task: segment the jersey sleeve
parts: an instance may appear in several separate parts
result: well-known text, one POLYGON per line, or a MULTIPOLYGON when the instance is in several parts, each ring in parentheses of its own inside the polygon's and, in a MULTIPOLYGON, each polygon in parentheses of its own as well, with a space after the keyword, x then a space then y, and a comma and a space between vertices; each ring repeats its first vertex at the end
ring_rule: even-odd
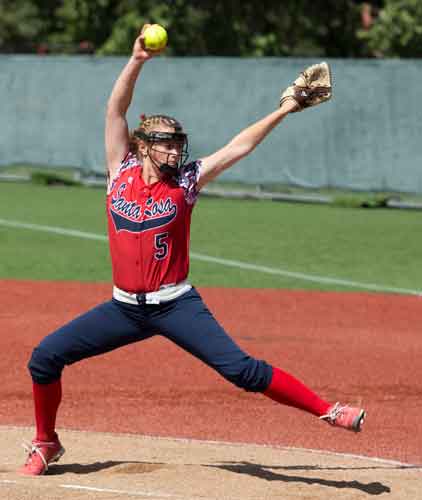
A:
POLYGON ((107 182, 107 194, 110 194, 114 186, 121 175, 126 169, 133 167, 139 164, 139 161, 134 153, 128 152, 125 157, 120 164, 120 165, 113 177, 108 177, 107 182))
POLYGON ((186 202, 190 205, 193 205, 196 201, 199 193, 198 186, 198 182, 200 174, 201 162, 202 161, 198 160, 187 164, 181 167, 179 171, 178 178, 178 185, 183 188, 186 202))

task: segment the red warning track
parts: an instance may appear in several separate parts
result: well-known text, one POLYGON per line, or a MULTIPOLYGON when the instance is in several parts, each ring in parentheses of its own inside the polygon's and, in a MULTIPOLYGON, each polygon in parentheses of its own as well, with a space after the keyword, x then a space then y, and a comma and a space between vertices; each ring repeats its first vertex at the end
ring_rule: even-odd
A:
MULTIPOLYGON (((250 394, 236 389, 206 366, 161 337, 126 347, 98 358, 92 358, 65 369, 63 378, 64 398, 59 414, 58 427, 113 432, 131 432, 151 435, 262 443, 337 451, 392 459, 412 463, 422 463, 422 301, 419 297, 377 294, 300 291, 205 288, 199 291, 217 318, 246 351, 294 374, 328 400, 361 404, 369 411, 363 432, 357 435, 332 428, 314 417, 291 408, 282 406, 260 395, 250 394)), ((0 424, 33 426, 31 384, 26 368, 27 361, 34 346, 46 335, 64 323, 98 303, 109 299, 111 287, 107 284, 13 281, 0 281, 1 353, 0 424)))

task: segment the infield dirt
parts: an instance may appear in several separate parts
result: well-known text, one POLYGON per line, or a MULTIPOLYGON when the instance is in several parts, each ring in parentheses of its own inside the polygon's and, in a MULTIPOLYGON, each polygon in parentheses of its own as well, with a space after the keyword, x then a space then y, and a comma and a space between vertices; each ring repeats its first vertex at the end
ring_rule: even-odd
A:
POLYGON ((20 440, 33 438, 33 416, 30 379, 25 365, 33 348, 46 334, 99 302, 110 299, 110 285, 98 284, 3 281, 0 288, 1 349, 0 424, 1 451, 0 498, 13 500, 111 498, 131 497, 155 499, 260 499, 281 498, 314 499, 361 499, 380 494, 389 499, 419 500, 422 496, 422 472, 417 466, 407 467, 402 464, 422 464, 422 335, 422 302, 420 297, 375 294, 308 292, 279 290, 207 289, 199 290, 217 318, 245 350, 296 375, 325 398, 362 405, 369 413, 363 432, 357 435, 334 428, 305 413, 276 403, 262 396, 239 391, 203 364, 159 336, 68 367, 63 374, 64 397, 57 420, 61 435, 67 453, 46 478, 20 478, 14 472, 25 460, 20 440), (372 457, 360 460, 347 454, 372 457), (164 439, 167 435, 188 440, 164 439))
POLYGON ((104 500, 124 498, 191 500, 218 500, 313 499, 341 498, 345 500, 366 499, 371 496, 385 495, 388 499, 415 500, 419 498, 422 487, 422 471, 394 463, 334 454, 279 447, 160 438, 132 435, 69 431, 60 431, 62 442, 68 450, 59 463, 51 466, 48 475, 36 478, 18 476, 15 471, 22 461, 22 454, 15 444, 23 437, 31 439, 33 429, 2 427, 0 431, 1 450, 10 450, 0 470, 0 494, 4 500, 69 500, 73 499, 104 500))

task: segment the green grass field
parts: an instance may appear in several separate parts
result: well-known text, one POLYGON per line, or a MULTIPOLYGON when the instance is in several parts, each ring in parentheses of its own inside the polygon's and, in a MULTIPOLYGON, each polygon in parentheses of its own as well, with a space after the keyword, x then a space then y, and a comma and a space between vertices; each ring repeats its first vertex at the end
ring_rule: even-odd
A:
MULTIPOLYGON (((241 201, 201 198, 194 211, 191 240, 191 251, 196 254, 308 275, 313 275, 389 287, 422 290, 421 248, 422 244, 422 217, 418 212, 383 209, 366 210, 327 206, 280 203, 268 201, 241 201)), ((0 278, 60 280, 111 281, 110 261, 106 242, 25 229, 7 227, 0 223, 0 278)), ((101 189, 64 187, 47 187, 28 184, 0 183, 0 219, 79 230, 102 235, 106 235, 105 194, 101 189)), ((190 281, 199 286, 258 287, 339 290, 361 290, 359 286, 351 287, 301 279, 202 261, 192 258, 190 281)))

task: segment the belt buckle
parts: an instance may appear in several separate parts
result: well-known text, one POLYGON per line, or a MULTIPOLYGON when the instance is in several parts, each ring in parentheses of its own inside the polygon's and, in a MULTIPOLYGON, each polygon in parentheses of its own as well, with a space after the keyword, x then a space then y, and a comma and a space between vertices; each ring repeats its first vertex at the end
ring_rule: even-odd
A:
POLYGON ((144 293, 140 293, 136 295, 136 299, 139 305, 145 305, 146 303, 146 294, 144 293))

